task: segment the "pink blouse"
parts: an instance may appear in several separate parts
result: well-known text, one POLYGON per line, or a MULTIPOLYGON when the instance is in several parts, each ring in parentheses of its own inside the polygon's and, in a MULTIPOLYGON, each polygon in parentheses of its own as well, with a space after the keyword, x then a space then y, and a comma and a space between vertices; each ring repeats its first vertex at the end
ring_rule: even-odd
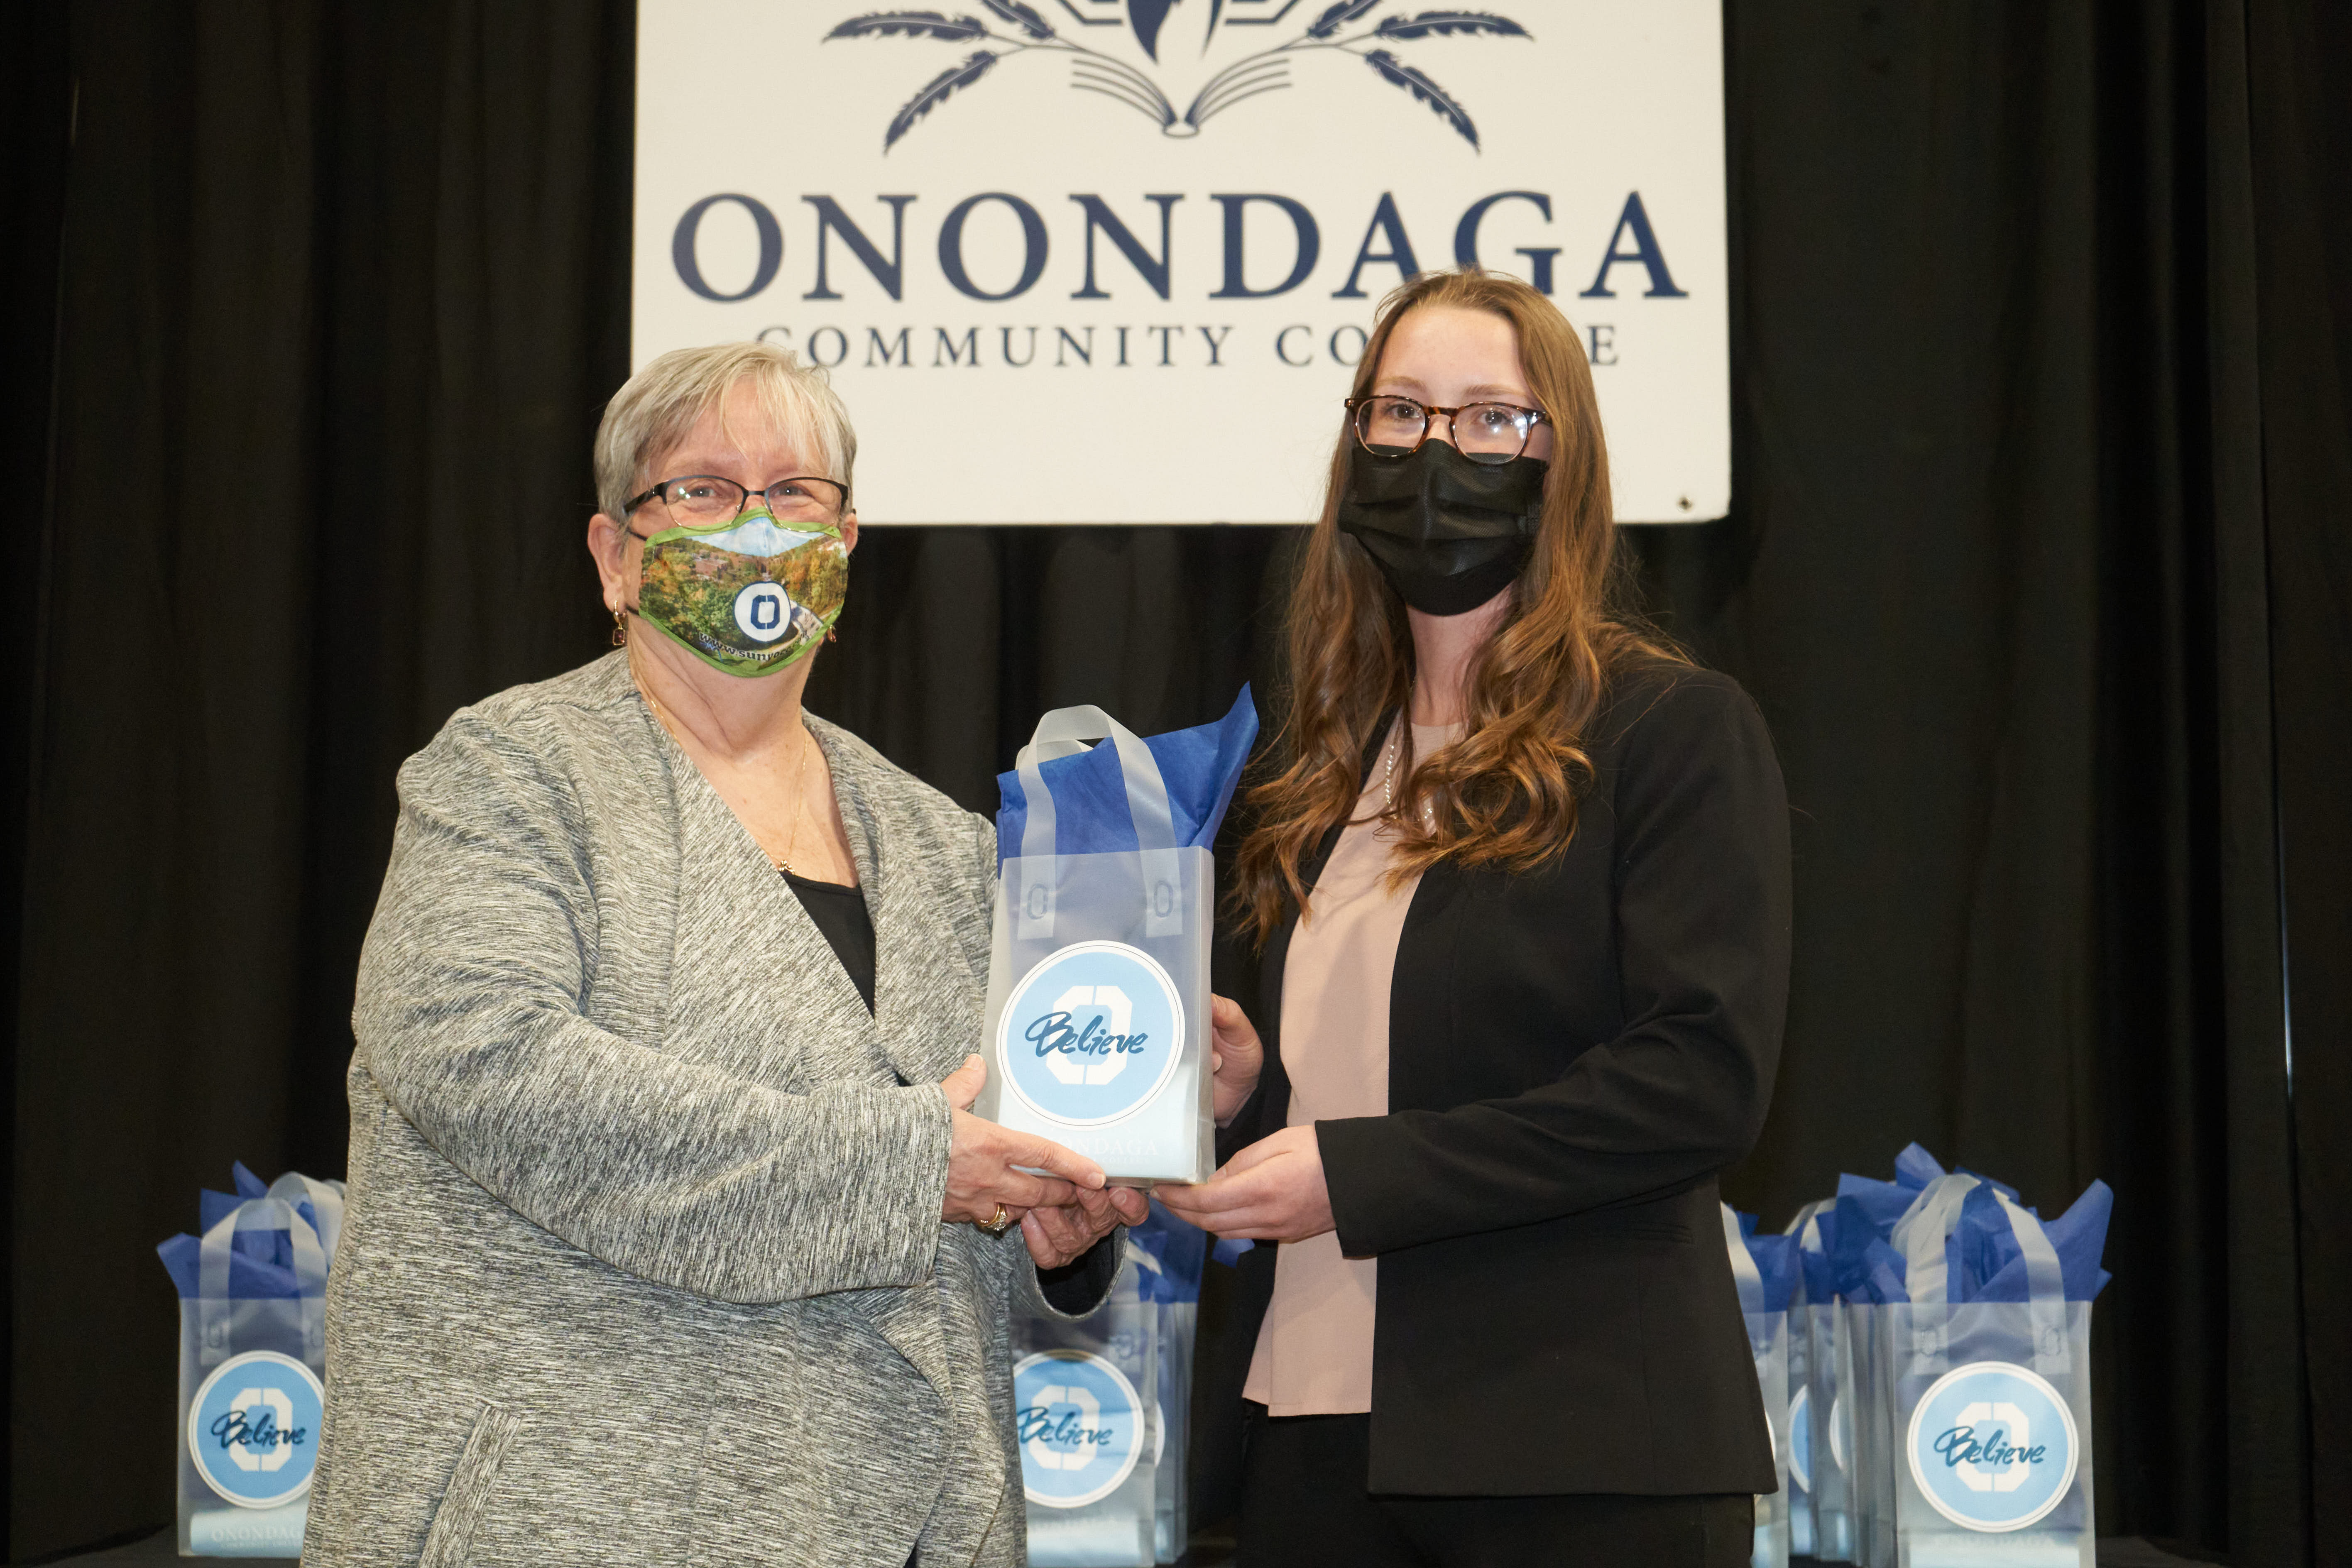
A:
MULTIPOLYGON (((1391 984, 1396 950, 1418 878, 1391 889, 1385 884, 1394 834, 1379 815, 1383 808, 1384 752, 1312 891, 1309 912, 1294 930, 1284 970, 1280 1050, 1292 1086, 1287 1125, 1387 1114, 1391 984)), ((1377 1260, 1344 1258, 1334 1231, 1279 1248, 1274 1292, 1256 1342, 1244 1393, 1278 1416, 1370 1411, 1377 1260)), ((1462 736, 1464 725, 1412 726, 1414 755, 1424 758, 1462 736)))

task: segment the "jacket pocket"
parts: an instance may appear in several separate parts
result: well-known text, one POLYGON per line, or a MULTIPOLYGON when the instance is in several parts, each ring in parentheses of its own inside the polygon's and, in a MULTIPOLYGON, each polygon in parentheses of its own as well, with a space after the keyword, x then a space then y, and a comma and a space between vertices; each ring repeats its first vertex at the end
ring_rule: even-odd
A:
POLYGON ((443 1496, 423 1549, 419 1568, 469 1568, 474 1537, 487 1513, 489 1494, 520 1428, 519 1418, 499 1405, 486 1405, 478 1416, 443 1496))

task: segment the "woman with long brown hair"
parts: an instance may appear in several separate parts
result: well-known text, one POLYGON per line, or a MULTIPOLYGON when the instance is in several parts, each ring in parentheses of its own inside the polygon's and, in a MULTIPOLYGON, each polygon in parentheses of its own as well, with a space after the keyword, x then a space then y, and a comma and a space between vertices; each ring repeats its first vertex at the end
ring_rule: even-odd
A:
POLYGON ((1422 276, 1385 300, 1348 400, 1325 504, 1291 601, 1289 715, 1237 865, 1241 921, 1264 948, 1262 1037, 1233 1003, 1216 1003, 1218 1110, 1231 1158, 1210 1183, 1160 1192, 1173 1210, 1221 1235, 1276 1243, 1247 1253, 1236 1349, 1248 1357, 1242 1564, 1736 1564, 1749 1559, 1752 1494, 1774 1489, 1775 1466, 1717 1212, 1717 1173, 1750 1147, 1765 1114, 1785 1009, 1790 916, 1786 796, 1763 720, 1734 681, 1696 667, 1617 604, 1607 458, 1590 373, 1575 332, 1547 297, 1510 279, 1467 271, 1422 276))

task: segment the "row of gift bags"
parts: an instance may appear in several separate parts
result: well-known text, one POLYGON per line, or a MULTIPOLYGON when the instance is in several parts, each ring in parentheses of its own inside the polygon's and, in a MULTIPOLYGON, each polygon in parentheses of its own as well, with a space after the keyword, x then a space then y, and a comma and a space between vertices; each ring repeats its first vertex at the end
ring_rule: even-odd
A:
POLYGON ((2046 1223, 2001 1182, 1942 1166, 1915 1143, 1897 1159, 1895 1182, 1843 1175, 1836 1196, 1803 1206, 1783 1235, 1759 1234, 1753 1218, 1724 1209, 1726 1237, 1780 1458, 1780 1492, 1759 1500, 1754 1568, 1779 1568, 1793 1553, 1874 1568, 1948 1568, 1992 1563, 2034 1568, 2092 1568, 2095 1562, 2089 1339, 2091 1303, 2109 1277, 2099 1266, 2113 1194, 2096 1181, 2063 1215, 2046 1223))
POLYGON ((181 1300, 178 1441, 178 1547, 181 1555, 292 1557, 299 1554, 323 1410, 325 1284, 341 1228, 345 1185, 289 1173, 267 1184, 240 1163, 234 1166, 235 1193, 201 1193, 199 1235, 175 1235, 156 1249, 181 1300))
POLYGON ((1100 1311, 1080 1321, 1038 1313, 1018 1315, 1013 1325, 1015 1429, 1028 1511, 1028 1556, 1034 1568, 1144 1568, 1177 1561, 1190 1535, 1185 1481, 1194 1340, 1201 1285, 1211 1238, 1154 1204, 1147 1222, 1126 1232, 1125 1254, 1108 1301, 1100 1311))

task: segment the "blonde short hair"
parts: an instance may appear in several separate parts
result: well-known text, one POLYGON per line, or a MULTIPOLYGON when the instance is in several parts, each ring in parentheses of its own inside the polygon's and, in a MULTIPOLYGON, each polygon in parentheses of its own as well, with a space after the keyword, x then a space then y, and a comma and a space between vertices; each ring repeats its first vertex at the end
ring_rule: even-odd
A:
MULTIPOLYGON (((646 480, 672 477, 642 475, 643 467, 674 447, 708 411, 723 407, 726 395, 739 383, 751 382, 768 422, 790 437, 807 459, 820 466, 815 477, 835 479, 849 489, 857 442, 845 408, 822 368, 802 363, 791 350, 762 342, 734 342, 667 352, 630 377, 608 404, 595 439, 593 467, 600 510, 621 521, 628 500, 646 480)), ((734 476, 743 482, 754 482, 759 476, 734 476)))

